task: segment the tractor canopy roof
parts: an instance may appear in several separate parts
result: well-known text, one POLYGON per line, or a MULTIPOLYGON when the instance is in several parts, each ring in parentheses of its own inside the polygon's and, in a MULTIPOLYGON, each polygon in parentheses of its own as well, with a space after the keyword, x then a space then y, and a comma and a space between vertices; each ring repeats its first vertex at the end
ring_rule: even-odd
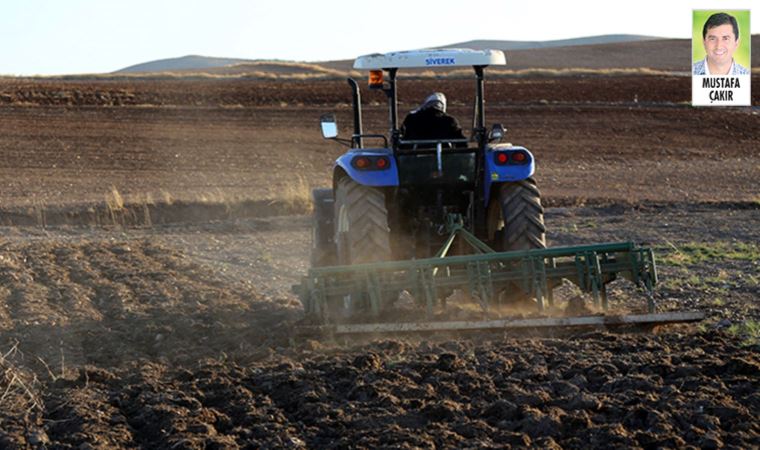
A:
POLYGON ((358 57, 354 63, 354 69, 375 70, 398 68, 425 68, 448 67, 506 65, 506 59, 504 53, 500 50, 482 50, 446 48, 444 49, 428 49, 394 52, 383 54, 371 54, 358 57))

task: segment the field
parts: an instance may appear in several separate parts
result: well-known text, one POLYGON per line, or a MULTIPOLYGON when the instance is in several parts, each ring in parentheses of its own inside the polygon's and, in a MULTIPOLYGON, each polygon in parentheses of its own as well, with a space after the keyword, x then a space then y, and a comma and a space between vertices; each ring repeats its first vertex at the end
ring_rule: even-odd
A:
MULTIPOLYGON (((293 341, 290 326, 302 317, 300 304, 290 289, 309 268, 309 188, 329 186, 331 163, 344 149, 319 137, 318 115, 336 111, 343 136, 350 134, 350 92, 342 80, 280 81, 233 79, 0 79, 0 418, 0 448, 158 448, 495 447, 588 448, 641 447, 748 448, 760 446, 760 116, 757 108, 691 108, 689 77, 632 75, 497 78, 487 83, 488 123, 503 122, 510 141, 527 146, 536 154, 550 246, 625 240, 644 242, 656 248, 661 278, 655 297, 660 310, 703 310, 708 319, 697 325, 664 327, 651 332, 622 334, 602 330, 548 335, 421 336, 345 342, 293 341)), ((400 110, 404 113, 433 90, 445 89, 452 113, 464 124, 470 123, 471 80, 403 79, 400 110)), ((387 116, 381 95, 364 91, 365 125, 382 133, 387 116)), ((615 285, 611 298, 645 299, 626 285, 615 285)))

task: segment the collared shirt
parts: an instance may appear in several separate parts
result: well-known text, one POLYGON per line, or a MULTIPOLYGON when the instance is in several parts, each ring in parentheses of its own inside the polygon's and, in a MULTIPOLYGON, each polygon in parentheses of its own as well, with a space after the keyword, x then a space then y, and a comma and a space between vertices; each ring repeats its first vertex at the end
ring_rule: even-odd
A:
MULTIPOLYGON (((706 56, 705 59, 698 61, 693 64, 693 75, 705 75, 710 76, 709 68, 706 56)), ((728 75, 736 76, 737 75, 749 75, 750 71, 742 66, 736 63, 735 60, 732 60, 732 64, 727 74, 728 75)))

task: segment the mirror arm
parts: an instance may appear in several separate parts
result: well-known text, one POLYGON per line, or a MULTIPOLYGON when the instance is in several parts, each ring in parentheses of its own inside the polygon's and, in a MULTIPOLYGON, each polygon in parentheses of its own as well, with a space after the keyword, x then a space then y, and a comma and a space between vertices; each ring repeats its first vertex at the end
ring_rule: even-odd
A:
POLYGON ((354 145, 353 144, 354 140, 352 139, 340 138, 337 137, 333 138, 329 138, 329 140, 335 141, 342 145, 344 145, 350 148, 354 145))

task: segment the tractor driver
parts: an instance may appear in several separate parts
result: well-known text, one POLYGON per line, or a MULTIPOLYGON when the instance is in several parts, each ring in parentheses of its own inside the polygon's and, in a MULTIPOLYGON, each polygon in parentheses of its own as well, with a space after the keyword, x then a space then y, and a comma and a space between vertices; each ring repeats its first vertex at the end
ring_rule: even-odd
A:
MULTIPOLYGON (((439 92, 435 92, 426 98, 422 104, 417 108, 409 113, 404 120, 401 130, 402 140, 434 140, 465 139, 462 129, 456 119, 446 113, 446 98, 444 94, 439 92)), ((466 147, 466 143, 461 143, 456 145, 457 147, 462 146, 466 147)))

